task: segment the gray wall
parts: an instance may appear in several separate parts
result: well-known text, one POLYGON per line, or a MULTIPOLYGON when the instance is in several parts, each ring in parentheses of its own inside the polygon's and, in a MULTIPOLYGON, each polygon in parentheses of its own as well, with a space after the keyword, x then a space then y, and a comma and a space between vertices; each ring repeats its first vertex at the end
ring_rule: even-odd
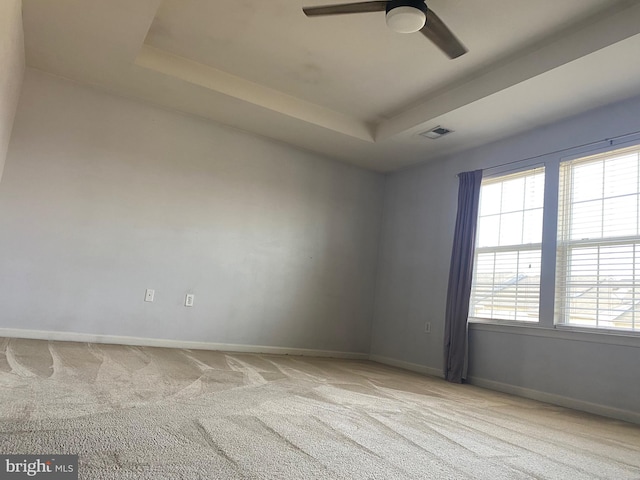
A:
POLYGON ((27 69, 0 195, 0 327, 225 343, 362 352, 369 351, 375 273, 384 177, 255 136, 195 118, 118 97, 27 69), (155 289, 155 303, 143 302, 146 287, 155 289), (184 295, 195 293, 195 307, 184 308, 184 295))
POLYGON ((24 72, 24 45, 22 21, 22 0, 1 0, 0 5, 0 181, 2 177, 15 114, 20 94, 24 72))
MULTIPOLYGON (((449 264, 457 204, 457 173, 506 163, 640 130, 640 98, 635 98, 512 138, 390 175, 386 187, 376 301, 371 350, 372 355, 420 366, 437 374, 442 368, 444 316, 449 264), (432 323, 431 334, 423 333, 426 320, 432 323)), ((609 409, 640 412, 640 371, 636 366, 640 357, 640 337, 629 338, 616 344, 604 343, 597 334, 575 335, 550 329, 551 336, 539 336, 529 330, 516 327, 499 330, 472 326, 470 337, 470 375, 476 383, 531 396, 541 392, 546 394, 538 397, 562 403, 565 399, 595 404, 609 409)))

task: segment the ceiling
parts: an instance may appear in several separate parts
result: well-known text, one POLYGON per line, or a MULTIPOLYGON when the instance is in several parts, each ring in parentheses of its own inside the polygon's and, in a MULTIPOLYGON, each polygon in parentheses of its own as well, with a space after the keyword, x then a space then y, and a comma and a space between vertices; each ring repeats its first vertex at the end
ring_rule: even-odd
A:
POLYGON ((420 34, 397 34, 386 27, 383 12, 329 17, 306 18, 301 7, 341 2, 331 0, 23 0, 27 65, 127 97, 139 98, 161 106, 196 115, 377 171, 390 171, 495 140, 614 101, 640 94, 640 61, 640 3, 636 0, 427 0, 428 4, 470 50, 466 55, 451 61, 420 34), (440 124, 455 132, 433 141, 418 134, 440 124))

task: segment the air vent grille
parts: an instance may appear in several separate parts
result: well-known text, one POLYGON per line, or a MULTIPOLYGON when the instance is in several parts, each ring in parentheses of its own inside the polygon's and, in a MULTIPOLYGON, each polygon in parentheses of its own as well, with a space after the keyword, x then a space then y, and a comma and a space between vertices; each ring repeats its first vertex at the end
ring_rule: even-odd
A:
POLYGON ((453 130, 440 126, 436 127, 421 133, 418 135, 431 139, 437 139, 441 137, 449 134, 453 132, 453 130))

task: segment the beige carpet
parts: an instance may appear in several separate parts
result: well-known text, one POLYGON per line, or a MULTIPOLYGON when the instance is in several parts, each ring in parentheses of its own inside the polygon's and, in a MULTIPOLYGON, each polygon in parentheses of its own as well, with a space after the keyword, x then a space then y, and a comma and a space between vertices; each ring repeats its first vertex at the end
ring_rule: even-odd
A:
POLYGON ((356 361, 71 343, 0 339, 0 453, 35 454, 80 454, 80 478, 87 479, 453 479, 616 479, 640 479, 640 427, 468 386, 462 386, 365 361, 356 361))

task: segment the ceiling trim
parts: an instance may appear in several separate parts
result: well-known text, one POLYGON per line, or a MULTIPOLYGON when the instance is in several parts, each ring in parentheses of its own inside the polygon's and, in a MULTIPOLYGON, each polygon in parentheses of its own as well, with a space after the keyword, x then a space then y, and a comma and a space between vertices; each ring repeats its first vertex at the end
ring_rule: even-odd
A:
POLYGON ((374 142, 372 129, 364 122, 335 111, 258 84, 220 70, 162 50, 144 44, 135 61, 136 65, 162 74, 171 76, 201 87, 251 103, 276 112, 361 140, 369 142, 374 142))

